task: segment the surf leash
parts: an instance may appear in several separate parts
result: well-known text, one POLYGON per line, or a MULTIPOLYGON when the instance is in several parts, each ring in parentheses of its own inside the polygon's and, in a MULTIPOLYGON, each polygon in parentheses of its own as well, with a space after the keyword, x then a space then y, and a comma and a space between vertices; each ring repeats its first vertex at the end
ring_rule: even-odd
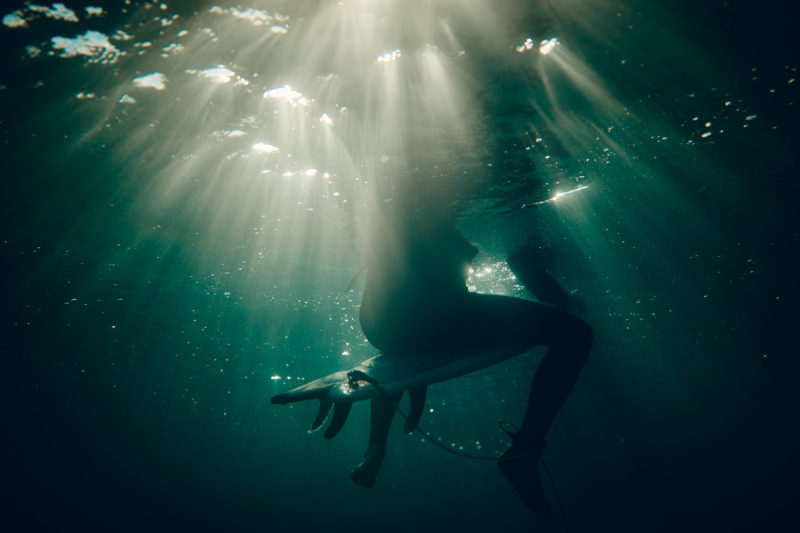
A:
MULTIPOLYGON (((361 370, 353 370, 347 373, 349 386, 357 388, 357 381, 364 381, 372 385, 385 400, 389 402, 397 413, 419 434, 426 440, 449 453, 472 460, 497 462, 516 459, 524 456, 524 454, 503 458, 496 456, 482 456, 466 453, 447 446, 436 439, 429 433, 421 428, 415 423, 411 419, 376 380, 361 370)), ((539 458, 544 470, 547 476, 557 502, 563 530, 568 531, 561 501, 554 479, 544 460, 539 458)), ((505 424, 516 429, 513 424, 507 421, 499 421, 498 424, 503 431, 510 435, 509 431, 504 428, 505 424)))

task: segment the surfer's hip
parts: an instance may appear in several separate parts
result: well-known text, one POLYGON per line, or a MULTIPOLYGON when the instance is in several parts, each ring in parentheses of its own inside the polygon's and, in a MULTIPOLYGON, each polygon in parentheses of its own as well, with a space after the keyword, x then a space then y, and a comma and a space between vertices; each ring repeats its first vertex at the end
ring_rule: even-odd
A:
POLYGON ((458 298, 406 300, 393 305, 377 309, 362 305, 360 319, 362 330, 369 341, 384 353, 440 353, 447 340, 465 318, 462 311, 469 298, 459 297, 458 298))

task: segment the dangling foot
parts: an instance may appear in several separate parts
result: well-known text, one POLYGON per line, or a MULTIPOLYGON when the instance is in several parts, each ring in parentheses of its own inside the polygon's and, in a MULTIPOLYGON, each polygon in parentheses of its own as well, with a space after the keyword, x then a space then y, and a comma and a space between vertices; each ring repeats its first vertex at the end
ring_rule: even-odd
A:
POLYGON ((386 443, 370 443, 363 459, 361 463, 351 471, 350 476, 352 481, 358 485, 368 488, 371 488, 374 484, 381 467, 386 451, 386 443))
POLYGON ((552 509, 546 498, 538 469, 538 462, 544 451, 545 445, 543 441, 538 443, 525 443, 519 436, 509 433, 513 438, 511 447, 500 455, 498 462, 498 466, 502 474, 507 478, 523 501, 533 512, 543 519, 548 519, 552 513, 552 509))

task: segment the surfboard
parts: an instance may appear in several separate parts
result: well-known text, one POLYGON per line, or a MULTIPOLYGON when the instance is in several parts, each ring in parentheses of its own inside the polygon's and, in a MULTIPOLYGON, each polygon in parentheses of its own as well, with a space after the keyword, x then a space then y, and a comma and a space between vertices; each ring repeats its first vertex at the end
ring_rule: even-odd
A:
MULTIPOLYGON (((395 396, 407 390, 411 391, 411 404, 412 418, 418 420, 422 411, 426 387, 432 384, 454 378, 482 369, 510 358, 521 352, 507 348, 500 348, 464 355, 380 354, 349 368, 332 373, 271 398, 272 404, 286 404, 315 399, 320 401, 319 411, 311 427, 312 431, 318 429, 325 420, 331 408, 334 407, 333 419, 325 435, 330 439, 341 429, 353 403, 374 398, 383 395, 395 396)), ((414 428, 407 426, 407 432, 414 428)))

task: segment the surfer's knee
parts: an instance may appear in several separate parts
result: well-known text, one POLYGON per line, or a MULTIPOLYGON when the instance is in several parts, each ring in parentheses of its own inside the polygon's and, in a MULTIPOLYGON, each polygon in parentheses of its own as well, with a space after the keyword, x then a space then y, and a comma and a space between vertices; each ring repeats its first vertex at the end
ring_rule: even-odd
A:
POLYGON ((587 322, 580 318, 566 313, 559 313, 556 323, 553 327, 549 328, 549 332, 552 337, 550 344, 551 348, 559 347, 570 352, 576 359, 580 359, 581 364, 587 358, 594 338, 594 333, 592 328, 587 322))
POLYGON ((594 333, 593 329, 585 320, 573 315, 569 315, 572 321, 571 328, 575 337, 581 342, 591 345, 594 337, 594 333))
POLYGON ((584 360, 587 356, 588 358, 589 351, 593 343, 594 337, 594 332, 592 327, 585 321, 577 317, 573 317, 575 321, 573 337, 574 335, 574 341, 577 345, 576 347, 582 352, 584 360))

